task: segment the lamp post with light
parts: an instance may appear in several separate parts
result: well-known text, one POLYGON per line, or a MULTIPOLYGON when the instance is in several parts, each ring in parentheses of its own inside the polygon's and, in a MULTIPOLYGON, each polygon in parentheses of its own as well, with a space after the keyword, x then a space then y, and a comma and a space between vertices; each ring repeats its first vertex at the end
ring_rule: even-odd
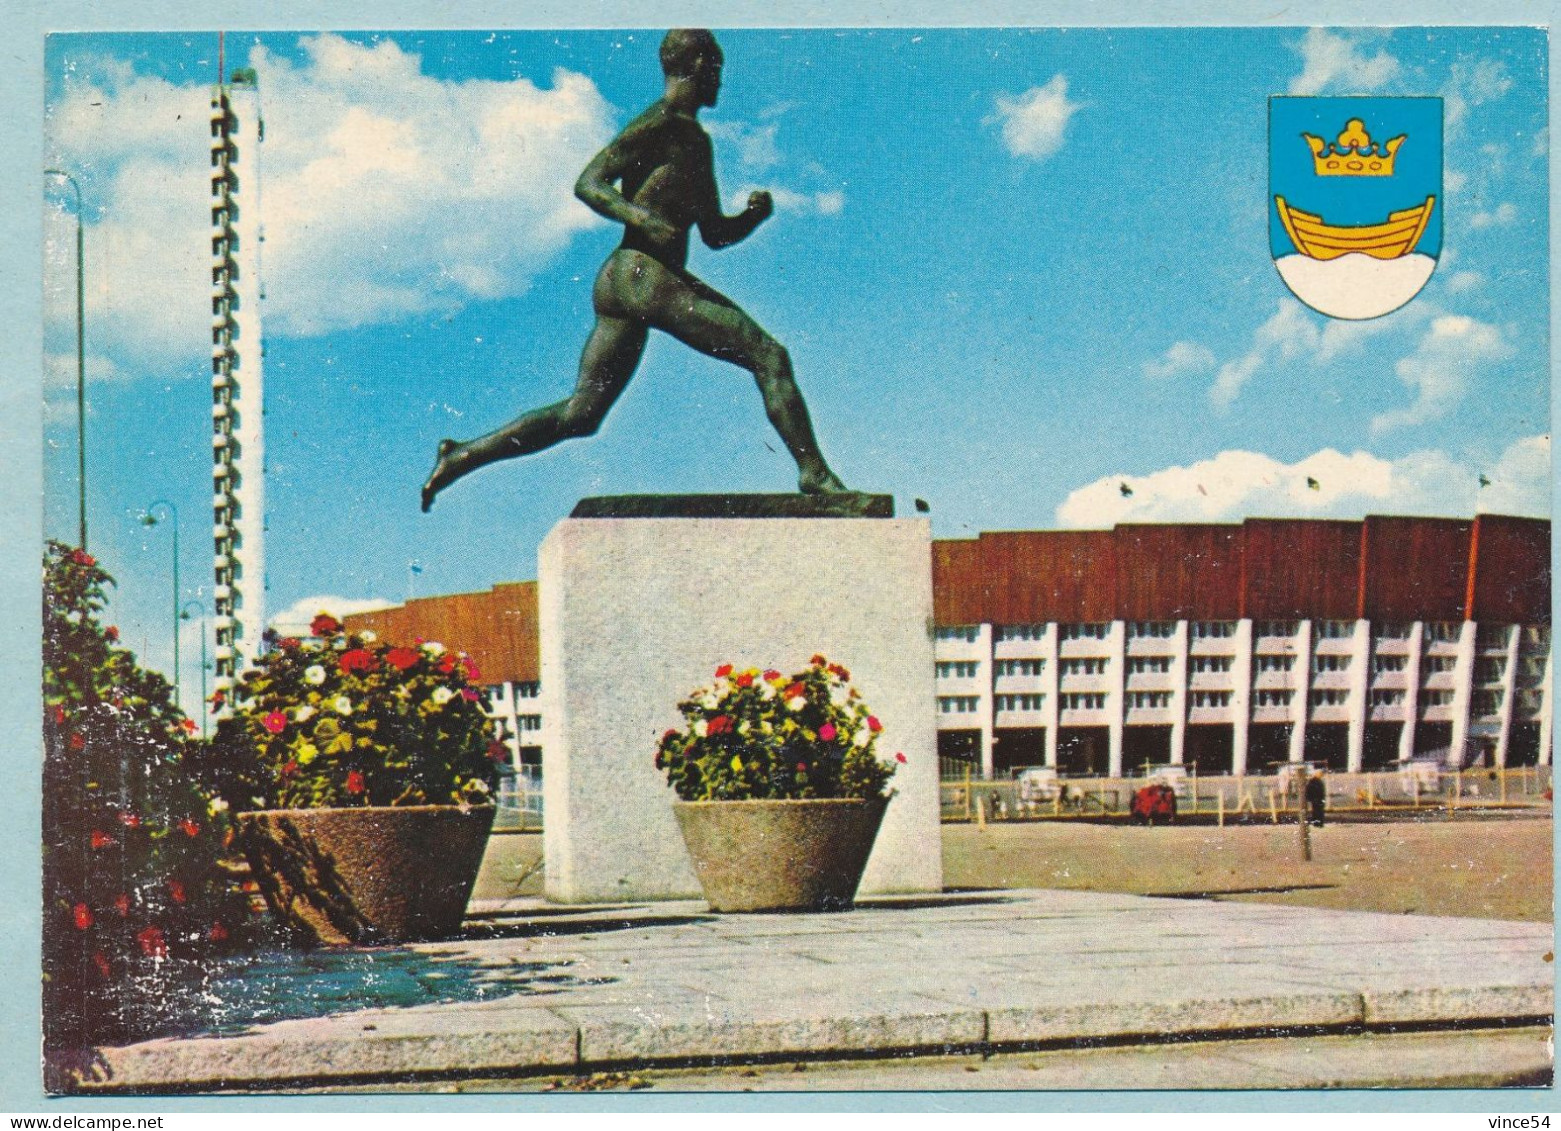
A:
POLYGON ((206 611, 204 603, 199 600, 191 600, 184 603, 179 614, 181 622, 192 619, 189 611, 192 606, 198 611, 201 621, 200 643, 201 649, 200 669, 201 677, 201 733, 203 739, 207 737, 208 696, 206 674, 208 667, 206 639, 207 634, 206 611))

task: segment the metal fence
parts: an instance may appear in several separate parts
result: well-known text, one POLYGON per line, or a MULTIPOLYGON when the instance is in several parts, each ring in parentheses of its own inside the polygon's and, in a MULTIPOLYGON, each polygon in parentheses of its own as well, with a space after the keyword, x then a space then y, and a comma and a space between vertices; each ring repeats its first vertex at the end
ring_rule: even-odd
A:
MULTIPOLYGON (((1419 809, 1498 809, 1547 806, 1552 779, 1550 766, 1492 769, 1443 770, 1422 762, 1405 768, 1368 773, 1326 773, 1327 809, 1332 813, 1378 814, 1419 809)), ((944 779, 940 784, 942 818, 944 822, 1127 818, 1133 794, 1157 778, 1054 778, 1055 788, 1022 787, 1017 780, 984 781, 973 775, 944 779)), ((1211 817, 1216 821, 1262 819, 1275 820, 1295 806, 1295 791, 1288 768, 1278 773, 1237 776, 1200 777, 1192 773, 1171 782, 1176 792, 1178 817, 1211 817)))

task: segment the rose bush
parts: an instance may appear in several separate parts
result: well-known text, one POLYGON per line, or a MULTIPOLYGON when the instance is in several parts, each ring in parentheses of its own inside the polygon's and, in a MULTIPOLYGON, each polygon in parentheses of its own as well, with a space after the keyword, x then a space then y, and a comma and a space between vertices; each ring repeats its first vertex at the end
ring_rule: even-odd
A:
POLYGON ((218 693, 219 706, 230 712, 220 721, 213 745, 225 800, 238 809, 271 809, 487 803, 505 753, 482 706, 477 669, 470 659, 429 641, 411 647, 380 642, 372 632, 348 633, 336 618, 323 612, 311 624, 312 639, 283 638, 241 677, 230 704, 218 693))
POLYGON ((247 942, 255 922, 224 858, 230 832, 220 803, 197 787, 201 748, 193 723, 173 705, 170 685, 160 674, 142 669, 130 651, 118 645, 118 629, 100 624, 111 578, 87 552, 52 541, 45 552, 43 587, 43 897, 44 1035, 49 1049, 75 1049, 145 1036, 178 1017, 210 970, 208 961, 247 942))
MULTIPOLYGON (((816 654, 806 670, 787 676, 775 670, 737 670, 729 663, 718 667, 713 685, 699 689, 678 705, 686 726, 664 733, 654 759, 682 801, 870 798, 884 796, 896 762, 881 762, 874 753, 883 727, 851 684, 848 670, 816 654)), ((897 763, 905 762, 904 754, 894 755, 897 763)))

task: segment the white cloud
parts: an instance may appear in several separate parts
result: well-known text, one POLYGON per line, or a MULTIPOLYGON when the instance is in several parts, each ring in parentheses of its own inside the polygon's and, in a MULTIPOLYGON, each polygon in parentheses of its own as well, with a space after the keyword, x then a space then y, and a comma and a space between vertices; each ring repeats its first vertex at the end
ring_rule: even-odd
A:
POLYGON ((1293 95, 1316 95, 1331 87, 1351 93, 1377 90, 1393 79, 1400 72, 1397 59, 1383 51, 1368 56, 1360 45, 1360 37, 1350 37, 1312 27, 1293 49, 1302 56, 1303 70, 1290 84, 1289 93, 1293 95))
MULTIPOLYGON (((303 39, 304 60, 295 64, 254 49, 267 136, 262 151, 268 334, 315 334, 519 294, 577 231, 600 222, 571 194, 575 176, 611 134, 613 111, 588 78, 559 69, 546 89, 525 80, 445 82, 421 73, 421 59, 387 40, 368 47, 323 34, 303 39)), ((208 90, 135 75, 126 63, 101 62, 77 69, 50 119, 49 162, 83 170, 87 209, 88 320, 97 341, 144 364, 168 365, 176 357, 198 368, 208 328, 208 90)), ((47 235, 61 250, 50 260, 50 324, 74 318, 72 218, 57 213, 47 235)))
POLYGON ((706 123, 706 130, 716 143, 728 143, 736 149, 739 162, 746 171, 759 172, 778 164, 783 160, 775 139, 779 128, 776 122, 761 126, 755 126, 739 121, 711 121, 706 123))
POLYGON ((1188 341, 1177 341, 1171 345, 1161 357, 1147 361, 1142 366, 1143 375, 1152 380, 1166 379, 1185 373, 1206 371, 1214 366, 1216 359, 1212 351, 1201 344, 1188 341))
POLYGON ((1004 143, 1011 154, 1043 161, 1062 148, 1067 127, 1072 117, 1083 105, 1067 98, 1067 78, 1058 73, 1044 85, 1032 88, 1016 98, 997 95, 995 120, 1000 122, 1004 143))
POLYGON ((1315 355, 1321 344, 1321 335, 1313 318, 1299 302, 1286 298, 1280 300, 1277 311, 1255 331, 1253 344, 1247 355, 1222 365, 1208 394, 1212 403, 1220 411, 1226 410, 1261 367, 1273 360, 1293 360, 1307 353, 1315 355))
POLYGON ((1458 271, 1448 274, 1444 285, 1449 294, 1463 293, 1477 289, 1484 285, 1485 279, 1481 273, 1474 271, 1458 271))
MULTIPOLYGON (((846 198, 844 193, 839 190, 810 193, 773 187, 766 190, 770 192, 776 211, 811 213, 830 216, 839 214, 844 208, 846 198)), ((749 193, 758 189, 758 185, 745 185, 730 195, 726 207, 731 212, 736 212, 746 207, 749 193)))
POLYGON ((331 595, 315 595, 302 598, 269 618, 269 626, 280 634, 294 636, 307 634, 310 623, 320 612, 327 612, 338 618, 393 607, 394 602, 377 598, 357 599, 331 595))
POLYGON ((1476 229, 1482 229, 1493 226, 1510 224, 1517 219, 1518 211, 1515 205, 1509 202, 1503 202, 1493 209, 1474 213, 1469 220, 1470 226, 1476 229))
POLYGON ((1185 467, 1171 467, 1140 476, 1111 475, 1074 490, 1055 512, 1058 525, 1071 528, 1105 528, 1121 522, 1235 522, 1249 517, 1360 518, 1367 514, 1467 516, 1479 511, 1545 517, 1549 514, 1549 437, 1531 437, 1513 443, 1486 475, 1492 486, 1479 488, 1480 468, 1459 462, 1440 451, 1421 451, 1390 461, 1360 450, 1348 455, 1326 448, 1289 465, 1261 453, 1233 450, 1185 467), (1125 482, 1132 495, 1121 493, 1125 482))
POLYGON ((1470 374, 1483 362, 1511 357, 1512 349, 1502 328, 1466 316, 1444 315, 1435 318, 1413 353, 1397 362, 1394 373, 1417 397, 1411 405, 1380 414, 1371 421, 1372 433, 1381 433, 1395 428, 1419 424, 1443 416, 1462 399, 1469 383, 1470 374))
POLYGON ((1447 126, 1451 129, 1462 122, 1469 109, 1501 98, 1511 89, 1513 82, 1504 64, 1497 60, 1483 59, 1471 64, 1455 62, 1450 69, 1451 79, 1444 93, 1444 113, 1447 126))

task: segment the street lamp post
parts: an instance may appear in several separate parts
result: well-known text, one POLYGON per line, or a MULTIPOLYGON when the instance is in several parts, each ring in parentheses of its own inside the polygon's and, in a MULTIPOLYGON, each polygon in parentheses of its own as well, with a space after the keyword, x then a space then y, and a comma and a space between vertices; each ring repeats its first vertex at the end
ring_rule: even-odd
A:
POLYGON ((174 685, 176 706, 182 707, 180 691, 180 661, 179 624, 181 613, 179 575, 179 524, 177 507, 170 501, 159 499, 148 506, 140 519, 144 526, 156 526, 160 521, 154 513, 158 507, 163 507, 171 514, 173 530, 173 605, 174 685))
POLYGON ((84 247, 81 191, 74 177, 63 170, 48 167, 44 174, 64 178, 74 191, 76 199, 76 260, 77 346, 78 470, 79 506, 79 537, 82 550, 87 550, 87 522, 85 506, 86 486, 84 368, 84 247))
POLYGON ((201 652, 200 670, 201 674, 201 733, 204 740, 207 736, 207 721, 208 707, 206 671, 208 666, 206 642, 207 629, 205 604, 199 600, 192 600, 184 603, 179 614, 181 620, 190 620, 189 610, 191 605, 199 611, 201 619, 201 632, 200 636, 201 652))

